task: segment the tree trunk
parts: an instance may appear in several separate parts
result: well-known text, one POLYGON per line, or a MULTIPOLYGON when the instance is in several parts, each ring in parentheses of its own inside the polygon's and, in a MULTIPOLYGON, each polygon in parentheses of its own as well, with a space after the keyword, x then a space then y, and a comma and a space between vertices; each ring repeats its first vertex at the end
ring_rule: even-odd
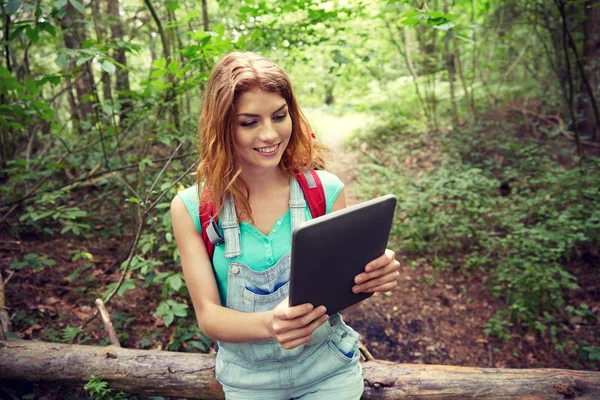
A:
MULTIPOLYGON (((118 93, 118 98, 120 102, 120 125, 123 126, 123 123, 132 107, 130 96, 130 84, 128 72, 117 66, 115 73, 116 77, 116 83, 115 87, 118 93)), ((111 39, 124 41, 123 24, 120 14, 118 0, 107 0, 107 13, 109 16, 109 21, 111 33, 111 39)), ((116 61, 125 66, 127 66, 127 60, 125 51, 123 47, 119 46, 115 51, 114 57, 116 61)))
MULTIPOLYGON (((596 90, 593 94, 597 99, 598 92, 596 89, 599 83, 600 67, 600 3, 596 0, 586 0, 584 4, 585 12, 584 32, 583 55, 583 67, 592 91, 596 90)), ((578 131, 582 134, 591 136, 592 141, 600 141, 600 136, 598 129, 599 125, 593 107, 594 105, 590 98, 588 87, 586 85, 585 79, 581 79, 577 107, 582 118, 579 124, 578 131)))
POLYGON ((208 13, 207 0, 202 0, 202 8, 203 24, 203 28, 205 32, 209 31, 209 20, 208 13))
MULTIPOLYGON (((182 353, 154 350, 135 350, 110 346, 106 347, 50 343, 30 341, 0 341, 0 379, 40 382, 51 382, 62 385, 83 386, 93 374, 107 381, 111 389, 140 394, 207 399, 224 399, 222 390, 214 375, 215 359, 213 355, 182 353)), ((368 361, 362 363, 365 388, 363 399, 455 399, 464 398, 487 399, 562 399, 576 396, 581 399, 600 398, 600 372, 547 369, 534 369, 518 370, 426 365, 397 364, 383 361, 368 361)))
MULTIPOLYGON (((76 60, 71 60, 68 67, 74 72, 74 86, 77 96, 78 103, 77 110, 73 110, 73 115, 78 116, 80 120, 89 120, 93 112, 93 91, 91 83, 93 77, 88 76, 88 69, 83 65, 77 71, 76 60)), ((81 48, 81 43, 85 42, 85 26, 82 22, 83 16, 74 8, 70 2, 67 2, 67 6, 66 13, 61 23, 65 45, 68 49, 72 49, 77 50, 81 48)))
MULTIPOLYGON (((446 61, 445 65, 448 72, 448 74, 450 89, 451 105, 453 125, 456 130, 458 128, 459 122, 457 106, 455 92, 455 76, 454 51, 450 52, 450 46, 448 38, 443 38, 444 42, 446 61)), ((448 0, 444 0, 444 14, 448 14, 448 0)))

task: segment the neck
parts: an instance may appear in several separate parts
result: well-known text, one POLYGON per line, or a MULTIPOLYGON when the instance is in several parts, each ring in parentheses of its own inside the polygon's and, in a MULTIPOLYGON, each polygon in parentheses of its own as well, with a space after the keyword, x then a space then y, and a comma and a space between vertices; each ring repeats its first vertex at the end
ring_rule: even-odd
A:
POLYGON ((289 177, 284 172, 281 168, 278 167, 267 170, 256 171, 250 170, 244 170, 241 175, 241 176, 251 193, 266 193, 281 187, 287 185, 289 181, 289 177))

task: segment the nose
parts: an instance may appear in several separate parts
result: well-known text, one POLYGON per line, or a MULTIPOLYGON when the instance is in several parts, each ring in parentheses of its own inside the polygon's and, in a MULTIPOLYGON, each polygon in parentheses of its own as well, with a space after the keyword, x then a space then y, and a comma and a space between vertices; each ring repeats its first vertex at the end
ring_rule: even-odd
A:
POLYGON ((277 132, 274 127, 271 121, 268 122, 266 122, 264 126, 259 135, 260 140, 264 142, 272 142, 276 140, 278 136, 277 132))

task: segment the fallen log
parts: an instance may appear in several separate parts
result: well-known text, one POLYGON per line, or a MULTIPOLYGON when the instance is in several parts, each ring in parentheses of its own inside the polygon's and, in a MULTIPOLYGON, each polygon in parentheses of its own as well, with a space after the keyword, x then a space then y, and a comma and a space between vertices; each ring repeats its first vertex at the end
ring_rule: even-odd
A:
MULTIPOLYGON (((223 392, 214 375, 215 357, 211 355, 183 353, 154 350, 137 350, 110 346, 106 347, 9 340, 0 342, 0 379, 53 383, 68 386, 81 386, 88 382, 91 376, 98 376, 107 381, 111 389, 140 394, 182 397, 201 399, 224 399, 223 392)), ((400 364, 374 360, 362 363, 365 386, 364 399, 457 399, 464 398, 487 399, 562 399, 576 397, 580 399, 600 399, 600 372, 551 369, 510 369, 400 364)))

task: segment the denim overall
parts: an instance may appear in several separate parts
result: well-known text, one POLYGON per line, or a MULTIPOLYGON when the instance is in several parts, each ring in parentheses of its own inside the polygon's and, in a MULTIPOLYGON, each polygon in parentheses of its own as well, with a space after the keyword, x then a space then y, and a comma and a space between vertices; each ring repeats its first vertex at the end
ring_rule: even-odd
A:
MULTIPOLYGON (((315 398, 358 399, 362 393, 363 386, 358 347, 359 335, 343 322, 340 314, 336 313, 326 322, 314 331, 308 343, 287 351, 274 339, 244 343, 233 343, 219 342, 216 365, 216 378, 223 386, 227 399, 249 399, 253 398, 268 399, 315 398)), ((229 197, 220 216, 225 240, 225 258, 229 259, 226 307, 243 312, 260 312, 272 310, 289 295, 290 253, 282 257, 275 265, 258 273, 236 259, 241 255, 240 230, 233 201, 229 197)), ((306 203, 298 182, 293 177, 290 181, 290 209, 292 230, 304 221, 306 203)))

